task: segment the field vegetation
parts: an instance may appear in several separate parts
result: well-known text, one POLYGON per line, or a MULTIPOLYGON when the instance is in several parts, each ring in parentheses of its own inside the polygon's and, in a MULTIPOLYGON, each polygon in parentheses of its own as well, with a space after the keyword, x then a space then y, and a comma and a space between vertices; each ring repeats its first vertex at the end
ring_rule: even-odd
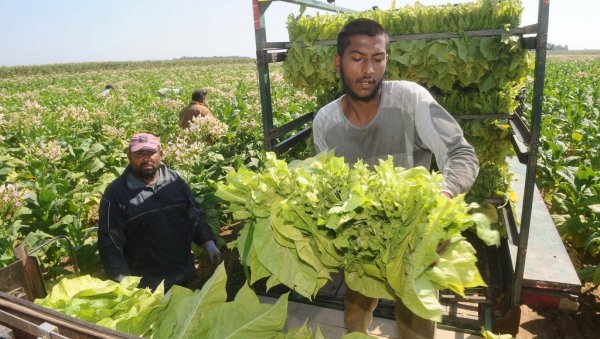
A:
MULTIPOLYGON (((97 271, 99 262, 95 242, 98 203, 105 186, 122 172, 127 163, 125 152, 128 138, 135 132, 146 131, 158 135, 162 141, 167 165, 173 167, 187 180, 208 214, 210 224, 218 235, 221 225, 228 224, 227 216, 222 215, 212 194, 225 173, 243 164, 250 168, 260 168, 263 159, 260 105, 256 79, 256 67, 254 61, 225 59, 221 61, 182 61, 127 63, 102 63, 9 68, 0 68, 0 194, 0 267, 13 261, 13 246, 23 242, 30 248, 59 235, 67 236, 75 248, 77 262, 82 273, 97 271), (220 122, 201 121, 183 133, 177 125, 179 111, 189 102, 192 90, 202 87, 208 91, 208 104, 220 122), (105 95, 101 94, 108 83, 115 88, 105 95), (163 95, 158 92, 162 89, 170 89, 163 95)), ((275 123, 279 124, 314 109, 313 99, 283 83, 280 73, 276 66, 273 78, 273 104, 276 115, 275 123)), ((69 256, 63 241, 49 245, 40 252, 49 277, 64 273, 59 262, 69 256)))
MULTIPOLYGON (((165 150, 165 162, 185 177, 208 214, 210 223, 216 233, 233 222, 213 193, 229 171, 243 165, 250 169, 263 169, 265 158, 262 143, 262 123, 255 62, 251 60, 226 59, 222 60, 188 60, 132 63, 104 63, 0 68, 0 268, 12 262, 14 246, 23 243, 33 248, 58 236, 65 236, 76 250, 73 258, 64 241, 51 242, 36 253, 40 257, 47 281, 73 272, 75 259, 80 272, 102 276, 96 245, 96 232, 99 199, 106 185, 122 172, 127 163, 125 153, 128 137, 139 130, 159 134, 165 150), (202 87, 208 91, 208 104, 220 122, 211 124, 200 121, 191 131, 183 132, 177 126, 177 113, 189 100, 192 90, 202 87), (101 94, 107 84, 115 86, 107 95, 101 94), (159 94, 159 89, 178 89, 159 94)), ((537 185, 541 190, 582 279, 596 286, 600 283, 600 157, 598 151, 600 108, 600 58, 598 53, 551 53, 548 60, 537 185)), ((282 67, 275 65, 270 68, 276 126, 317 108, 316 99, 284 82, 282 67)), ((288 160, 314 155, 310 142, 286 156, 288 160)), ((529 102, 533 91, 528 90, 529 102)))

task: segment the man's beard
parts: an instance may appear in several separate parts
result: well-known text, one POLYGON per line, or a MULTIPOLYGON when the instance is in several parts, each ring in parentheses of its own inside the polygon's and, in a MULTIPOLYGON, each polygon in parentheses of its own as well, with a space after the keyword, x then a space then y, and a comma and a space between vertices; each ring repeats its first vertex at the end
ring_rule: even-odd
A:
MULTIPOLYGON (((340 67, 340 73, 345 93, 350 96, 354 100, 368 102, 374 99, 380 93, 383 82, 387 73, 387 69, 377 83, 373 90, 370 94, 365 96, 361 96, 354 92, 349 85, 343 71, 343 64, 340 67)), ((362 78, 358 81, 364 80, 366 78, 362 78)), ((373 78, 368 78, 371 79, 373 78)))
POLYGON ((157 171, 158 173, 158 168, 155 167, 153 170, 145 170, 141 168, 137 168, 133 166, 132 165, 131 171, 132 169, 133 174, 137 177, 144 180, 150 180, 155 178, 157 171))

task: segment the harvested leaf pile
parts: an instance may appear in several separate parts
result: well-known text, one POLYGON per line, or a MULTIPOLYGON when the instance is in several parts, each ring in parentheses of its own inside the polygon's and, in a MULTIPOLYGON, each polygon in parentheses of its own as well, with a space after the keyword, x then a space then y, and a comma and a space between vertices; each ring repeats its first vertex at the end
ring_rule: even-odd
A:
MULTIPOLYGON (((137 288, 140 277, 127 277, 120 283, 84 276, 61 280, 46 298, 36 300, 36 304, 57 310, 71 316, 126 333, 147 338, 283 338, 313 339, 313 330, 306 325, 283 332, 287 316, 287 294, 282 296, 273 304, 260 303, 259 299, 247 284, 240 289, 233 301, 226 302, 226 286, 227 276, 222 263, 210 279, 205 283, 201 290, 194 291, 175 285, 165 295, 161 286, 153 293, 146 289, 137 288)), ((314 338, 324 338, 318 327, 314 334, 314 338)))
POLYGON ((351 167, 330 152, 298 162, 288 164, 271 153, 267 154, 265 169, 261 172, 254 172, 244 168, 229 173, 225 183, 219 185, 216 195, 229 203, 228 209, 236 220, 244 220, 245 224, 236 243, 243 263, 250 268, 250 284, 268 276, 267 289, 282 283, 307 298, 312 298, 330 277, 331 273, 343 268, 346 285, 367 296, 390 299, 400 298, 413 312, 424 318, 440 320, 441 306, 437 299, 437 289, 450 289, 460 294, 468 287, 485 285, 476 267, 475 251, 460 233, 471 227, 476 228, 479 236, 489 244, 498 242, 498 232, 491 231, 489 221, 483 214, 469 213, 470 207, 461 195, 450 200, 442 194, 439 185, 443 177, 421 167, 410 169, 394 168, 391 157, 372 169, 359 162, 351 167), (438 255, 438 245, 446 243, 447 247, 438 255))

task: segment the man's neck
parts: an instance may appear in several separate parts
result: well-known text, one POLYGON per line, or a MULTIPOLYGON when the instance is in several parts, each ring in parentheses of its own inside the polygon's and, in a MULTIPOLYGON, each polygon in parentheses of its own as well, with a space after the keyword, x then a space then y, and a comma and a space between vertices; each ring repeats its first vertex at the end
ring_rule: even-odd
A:
POLYGON ((352 124, 362 127, 368 125, 375 117, 379 109, 381 98, 381 92, 371 100, 365 101, 352 99, 350 95, 345 95, 342 99, 342 110, 344 114, 352 124))

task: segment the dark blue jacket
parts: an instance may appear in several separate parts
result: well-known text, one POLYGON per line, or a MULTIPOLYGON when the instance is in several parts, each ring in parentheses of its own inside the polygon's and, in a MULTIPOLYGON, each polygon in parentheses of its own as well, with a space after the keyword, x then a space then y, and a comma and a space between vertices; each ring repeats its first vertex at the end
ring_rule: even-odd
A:
POLYGON ((188 186, 178 174, 161 164, 159 171, 159 177, 154 187, 147 185, 132 175, 129 167, 106 188, 100 203, 98 239, 98 249, 105 270, 109 277, 116 279, 120 276, 134 275, 143 277, 139 287, 149 287, 153 289, 164 279, 165 289, 169 289, 173 284, 184 285, 193 275, 195 271, 191 249, 191 241, 201 244, 213 238, 212 233, 204 217, 204 213, 196 202, 188 186))

